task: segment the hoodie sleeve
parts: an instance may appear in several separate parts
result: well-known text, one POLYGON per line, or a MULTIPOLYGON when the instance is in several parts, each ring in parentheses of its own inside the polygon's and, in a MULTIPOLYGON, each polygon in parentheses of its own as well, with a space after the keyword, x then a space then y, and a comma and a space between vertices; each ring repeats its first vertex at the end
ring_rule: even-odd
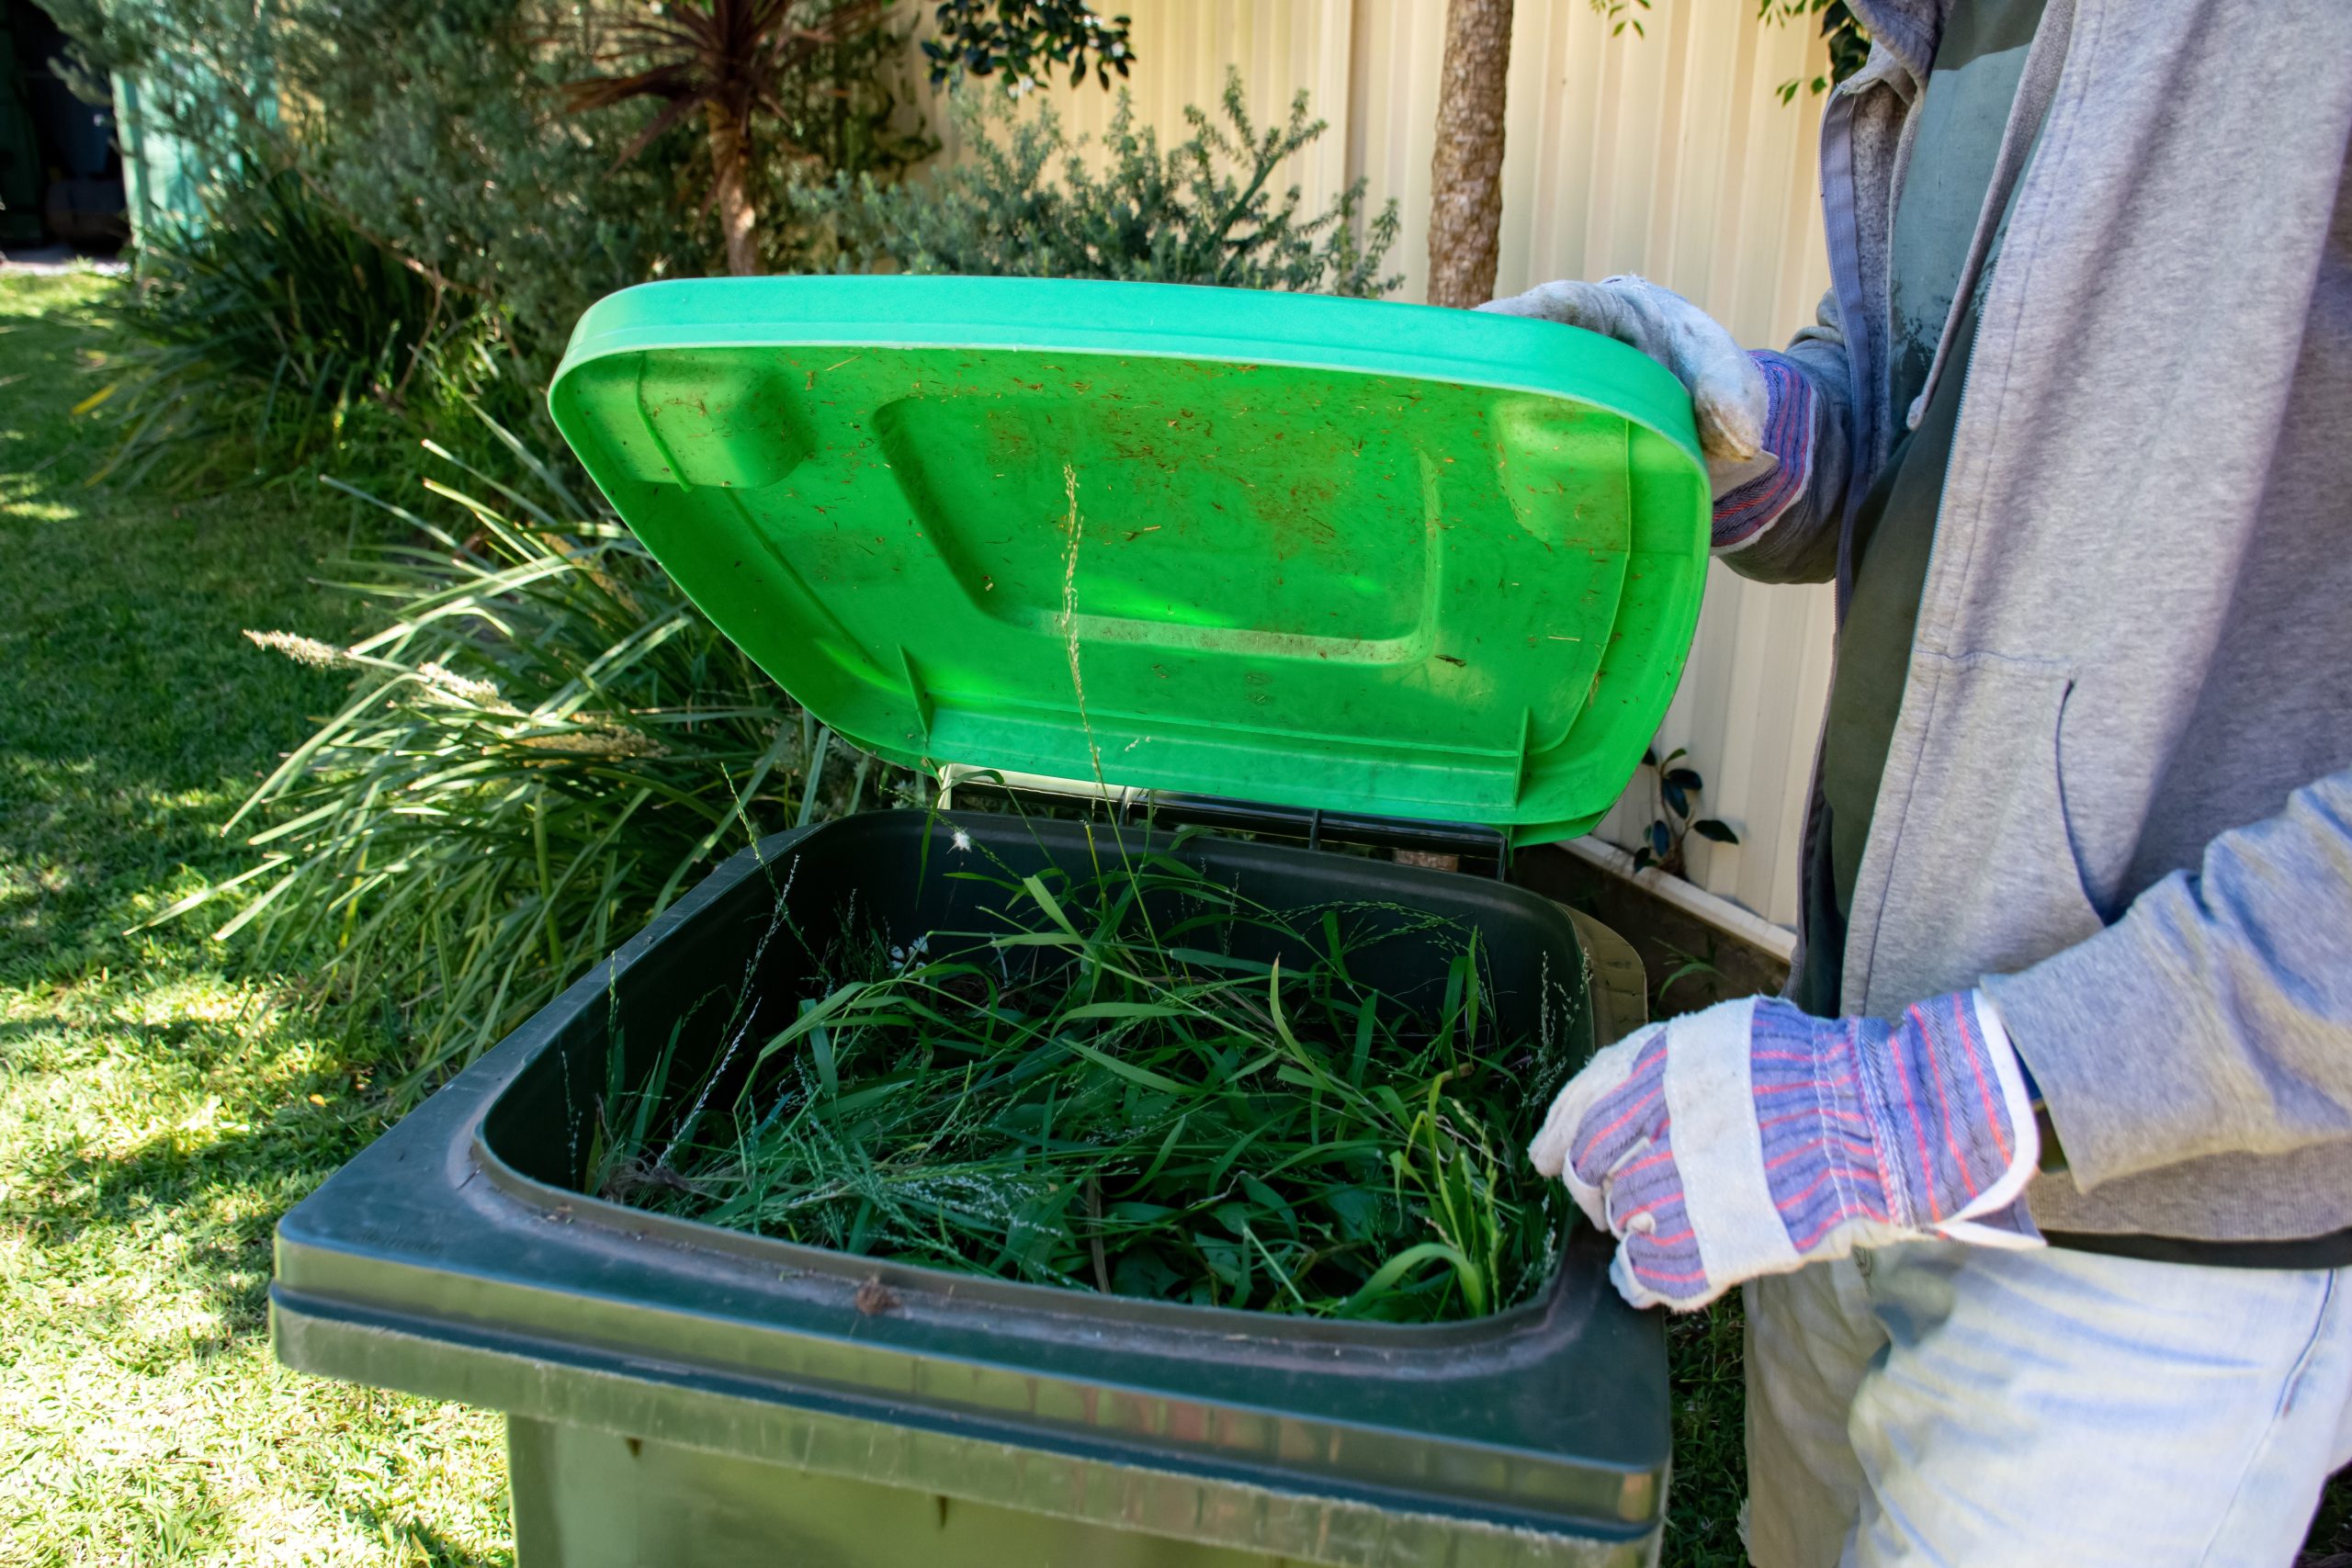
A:
POLYGON ((1800 332, 1784 353, 1758 352, 1753 355, 1765 378, 1770 399, 1761 457, 1731 472, 1717 471, 1713 548, 1725 563, 1743 575, 1767 581, 1824 581, 1836 575, 1838 532, 1850 466, 1850 397, 1846 345, 1833 297, 1824 296, 1815 325, 1800 332))
POLYGON ((2177 872, 2142 893, 2120 919, 2102 932, 2022 972, 1984 981, 2044 1098, 2075 1185, 2087 1192, 2100 1183, 2218 1154, 2272 1156, 2352 1138, 2352 769, 2297 790, 2279 814, 2214 838, 2195 872, 2177 872))

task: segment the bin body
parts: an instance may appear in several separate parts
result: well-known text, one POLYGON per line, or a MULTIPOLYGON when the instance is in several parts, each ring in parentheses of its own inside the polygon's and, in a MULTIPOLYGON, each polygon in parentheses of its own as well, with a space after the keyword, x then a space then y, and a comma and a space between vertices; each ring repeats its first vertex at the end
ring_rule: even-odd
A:
MULTIPOLYGON (((702 998, 797 983, 813 941, 856 918, 900 941, 931 931, 974 930, 987 885, 950 877, 958 830, 1017 871, 1116 852, 1104 825, 890 811, 777 837, 742 853, 365 1152, 281 1221, 271 1313, 280 1359, 321 1374, 497 1408, 509 1414, 518 1553, 525 1568, 717 1563, 995 1565, 1333 1563, 1368 1568, 1517 1568, 1654 1562, 1668 1453, 1663 1334, 1609 1287, 1602 1239, 1575 1235, 1544 1297, 1479 1321, 1427 1326, 1348 1324, 1146 1302, 889 1264, 628 1209, 582 1191, 600 1098, 639 1078, 676 1028, 680 1062, 725 1061, 728 1010, 702 998)), ((1589 966, 1576 928, 1556 906, 1499 882, 1205 834, 1173 851, 1268 908, 1377 903, 1438 912, 1478 930, 1504 1029, 1592 1031, 1589 966)), ((1404 933, 1370 950, 1401 993, 1444 979, 1428 935, 1404 933)))
POLYGON ((512 1417, 508 1427, 518 1557, 528 1568, 747 1568, 772 1562, 799 1568, 864 1568, 876 1563, 933 1568, 1276 1568, 1292 1559, 865 1481, 854 1480, 678 1445, 650 1442, 593 1428, 512 1417))

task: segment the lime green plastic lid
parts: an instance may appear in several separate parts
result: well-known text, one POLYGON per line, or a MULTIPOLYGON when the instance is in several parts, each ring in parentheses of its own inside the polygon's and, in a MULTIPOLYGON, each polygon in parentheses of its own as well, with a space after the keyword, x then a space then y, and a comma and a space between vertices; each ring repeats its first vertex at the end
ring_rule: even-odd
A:
POLYGON ((1372 815, 1503 825, 1521 842, 1583 832, 1622 792, 1675 688, 1699 610, 1710 528, 1708 485, 1683 390, 1663 368, 1613 341, 1546 322, 1391 303, 1166 285, 962 277, 798 277, 654 283, 606 298, 582 317, 550 394, 557 423, 615 508, 713 621, 814 715, 856 745, 907 764, 953 763, 1372 815))

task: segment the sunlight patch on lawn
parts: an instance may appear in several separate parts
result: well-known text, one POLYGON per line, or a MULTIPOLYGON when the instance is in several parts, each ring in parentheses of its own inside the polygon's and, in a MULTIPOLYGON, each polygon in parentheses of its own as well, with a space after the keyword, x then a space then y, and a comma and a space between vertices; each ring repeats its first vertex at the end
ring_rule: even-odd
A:
POLYGON ((31 1561, 379 1563, 508 1562, 500 1428, 495 1417, 287 1373, 271 1359, 265 1332, 270 1231, 277 1215, 365 1140, 329 1097, 348 1089, 347 1068, 300 1028, 302 1015, 268 984, 194 966, 0 991, 0 1428, 17 1435, 0 1478, 0 1540, 43 1540, 51 1554, 31 1561))

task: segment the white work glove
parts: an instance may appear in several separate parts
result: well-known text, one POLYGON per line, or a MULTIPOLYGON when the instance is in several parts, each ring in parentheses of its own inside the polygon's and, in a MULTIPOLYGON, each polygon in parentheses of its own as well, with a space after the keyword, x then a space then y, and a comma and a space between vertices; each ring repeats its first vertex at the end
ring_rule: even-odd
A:
POLYGON ((1627 274, 1597 282, 1556 281, 1478 307, 1481 310, 1561 322, 1606 335, 1643 352, 1675 375, 1691 398, 1702 454, 1707 457, 1714 492, 1720 496, 1768 470, 1774 460, 1763 448, 1770 398, 1764 374, 1724 328, 1681 295, 1627 274))
POLYGON ((1620 1239, 1611 1278, 1632 1303, 1695 1310, 1745 1280, 1846 1255, 1856 1247, 1936 1237, 2007 1247, 2042 1245, 2019 1197, 2037 1166, 2040 1144, 2022 1067, 1989 1000, 1973 991, 1941 996, 1910 1008, 1897 1022, 1865 1018, 1817 1019, 1780 999, 1742 998, 1643 1030, 1603 1050, 1559 1092, 1528 1153, 1540 1173, 1560 1177, 1587 1217, 1620 1239))

